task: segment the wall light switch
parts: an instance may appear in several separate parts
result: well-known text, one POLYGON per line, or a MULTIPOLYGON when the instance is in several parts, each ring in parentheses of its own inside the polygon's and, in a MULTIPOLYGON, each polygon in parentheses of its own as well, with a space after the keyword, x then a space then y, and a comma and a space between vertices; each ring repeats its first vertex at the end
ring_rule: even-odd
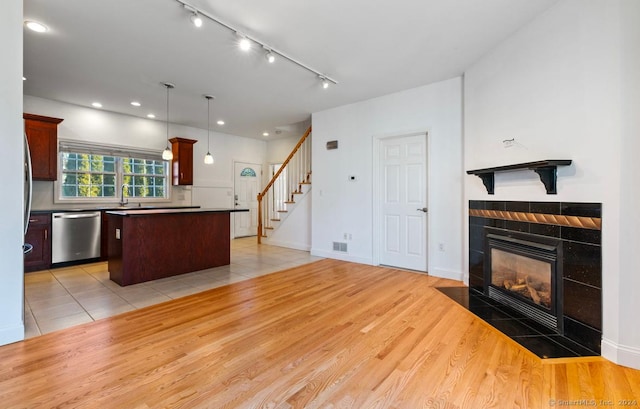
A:
POLYGON ((115 229, 115 233, 116 239, 120 240, 119 239, 121 238, 121 234, 120 229, 115 229))

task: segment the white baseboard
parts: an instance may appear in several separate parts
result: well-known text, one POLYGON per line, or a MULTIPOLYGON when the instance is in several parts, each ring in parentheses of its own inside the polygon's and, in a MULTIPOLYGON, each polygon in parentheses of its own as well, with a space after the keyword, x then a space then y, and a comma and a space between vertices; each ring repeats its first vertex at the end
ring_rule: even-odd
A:
POLYGON ((266 244, 293 249, 305 251, 310 251, 311 247, 310 244, 306 244, 293 242, 284 241, 267 238, 263 238, 262 243, 266 244))
POLYGON ((443 269, 431 267, 427 273, 431 276, 449 279, 457 281, 463 281, 464 275, 462 272, 443 269))
POLYGON ((0 328, 0 345, 4 345, 24 340, 24 322, 19 325, 8 327, 0 328))
POLYGON ((312 248, 310 252, 312 256, 315 256, 327 258, 334 259, 362 264, 373 265, 371 258, 365 258, 353 256, 344 253, 314 249, 312 248))
POLYGON ((607 359, 617 364, 640 370, 640 348, 622 345, 614 342, 603 337, 601 345, 601 355, 607 359))

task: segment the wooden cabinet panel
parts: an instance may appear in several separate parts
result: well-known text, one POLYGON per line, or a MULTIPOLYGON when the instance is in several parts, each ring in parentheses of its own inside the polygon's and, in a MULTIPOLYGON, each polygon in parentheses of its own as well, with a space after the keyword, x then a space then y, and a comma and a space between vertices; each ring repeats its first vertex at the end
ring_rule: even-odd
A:
POLYGON ((23 117, 25 121, 25 131, 28 140, 31 156, 33 180, 46 180, 53 181, 57 179, 57 126, 63 119, 42 116, 24 113, 23 117))
POLYGON ((193 185, 193 145, 198 141, 176 137, 169 140, 172 144, 172 151, 173 155, 172 164, 172 185, 193 185))
POLYGON ((206 212, 164 212, 160 209, 148 212, 131 212, 127 214, 108 214, 108 268, 111 280, 123 286, 230 264, 230 211, 206 212), (120 230, 120 236, 116 235, 116 229, 120 230))
POLYGON ((29 253, 25 255, 24 262, 24 271, 26 272, 46 269, 50 268, 51 262, 51 214, 31 214, 29 222, 29 227, 25 239, 25 243, 29 243, 33 246, 33 250, 29 253))
POLYGON ((108 258, 108 219, 106 211, 102 211, 101 214, 101 255, 100 260, 105 262, 108 258))

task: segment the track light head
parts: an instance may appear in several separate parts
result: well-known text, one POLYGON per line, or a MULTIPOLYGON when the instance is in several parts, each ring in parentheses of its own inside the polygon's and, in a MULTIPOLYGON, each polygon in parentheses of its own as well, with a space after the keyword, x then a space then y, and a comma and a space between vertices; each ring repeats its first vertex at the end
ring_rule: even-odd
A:
POLYGON ((199 28, 202 27, 203 23, 203 21, 202 19, 196 11, 191 15, 190 19, 195 26, 195 27, 199 28))
POLYGON ((270 64, 275 62, 276 58, 275 54, 269 48, 263 47, 265 50, 265 58, 267 61, 270 64))
POLYGON ((323 76, 319 76, 319 78, 321 81, 321 82, 323 89, 327 89, 329 86, 329 81, 323 76))
POLYGON ((246 36, 239 33, 236 33, 238 37, 238 44, 241 50, 245 51, 249 51, 250 50, 252 45, 251 42, 246 36))

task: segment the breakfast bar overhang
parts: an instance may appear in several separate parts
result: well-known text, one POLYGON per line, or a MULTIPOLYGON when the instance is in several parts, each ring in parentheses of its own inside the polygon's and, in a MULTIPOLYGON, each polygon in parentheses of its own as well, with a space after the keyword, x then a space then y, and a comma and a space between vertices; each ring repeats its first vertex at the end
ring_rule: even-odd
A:
POLYGON ((247 209, 164 209, 107 211, 108 223, 108 267, 111 280, 122 286, 129 285, 230 264, 230 213, 248 211, 247 209))

